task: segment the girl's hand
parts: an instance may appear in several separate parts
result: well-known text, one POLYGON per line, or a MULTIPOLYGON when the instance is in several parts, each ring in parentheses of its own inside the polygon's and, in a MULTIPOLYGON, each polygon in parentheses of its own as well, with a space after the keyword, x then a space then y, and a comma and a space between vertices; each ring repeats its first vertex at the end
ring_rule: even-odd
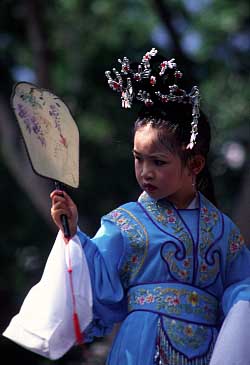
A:
POLYGON ((52 218, 59 229, 63 232, 63 227, 61 221, 61 215, 66 215, 68 220, 69 228, 71 236, 72 238, 76 233, 77 231, 78 213, 77 207, 73 201, 70 197, 65 191, 55 190, 50 194, 50 196, 52 201, 51 214, 52 218))

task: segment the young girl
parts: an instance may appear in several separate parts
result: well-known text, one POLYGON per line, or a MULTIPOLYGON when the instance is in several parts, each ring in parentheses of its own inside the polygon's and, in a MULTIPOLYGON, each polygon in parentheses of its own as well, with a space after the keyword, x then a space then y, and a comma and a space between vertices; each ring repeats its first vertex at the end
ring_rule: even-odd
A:
MULTIPOLYGON (((77 207, 66 192, 53 191, 51 195, 52 203, 51 213, 54 221, 62 233, 61 215, 67 215, 73 242, 77 239, 82 251, 83 259, 78 265, 85 265, 84 276, 78 278, 79 283, 84 280, 91 286, 88 295, 93 297, 92 317, 84 331, 85 342, 91 341, 97 336, 103 336, 111 331, 115 322, 122 322, 107 360, 108 365, 209 365, 222 322, 231 308, 250 300, 248 279, 250 275, 250 253, 244 244, 241 234, 235 224, 216 207, 206 164, 210 141, 210 126, 204 115, 199 109, 199 91, 195 86, 189 94, 176 85, 182 76, 173 59, 169 61, 159 56, 153 48, 143 58, 141 63, 133 64, 125 57, 121 61, 121 71, 114 70, 114 79, 110 72, 106 73, 110 87, 121 93, 123 107, 130 107, 135 100, 143 104, 135 123, 133 151, 136 177, 142 192, 137 201, 124 204, 103 217, 97 234, 91 239, 77 227, 77 207)), ((213 364, 223 364, 220 354, 226 355, 230 349, 227 337, 223 336, 214 355, 213 364)), ((236 355, 245 358, 248 345, 236 355)), ((89 309, 83 306, 77 310, 83 314, 89 309)), ((86 295, 86 288, 82 288, 82 296, 86 295)), ((64 240, 61 232, 58 239, 64 240)), ((230 358, 224 363, 229 364, 230 358)))

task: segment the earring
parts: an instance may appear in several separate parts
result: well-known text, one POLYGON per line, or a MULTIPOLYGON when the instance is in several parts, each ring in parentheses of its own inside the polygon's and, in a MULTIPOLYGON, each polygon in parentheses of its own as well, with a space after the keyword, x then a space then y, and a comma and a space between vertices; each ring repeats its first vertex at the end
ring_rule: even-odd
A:
POLYGON ((196 180, 196 175, 192 175, 192 187, 195 194, 197 193, 196 180))

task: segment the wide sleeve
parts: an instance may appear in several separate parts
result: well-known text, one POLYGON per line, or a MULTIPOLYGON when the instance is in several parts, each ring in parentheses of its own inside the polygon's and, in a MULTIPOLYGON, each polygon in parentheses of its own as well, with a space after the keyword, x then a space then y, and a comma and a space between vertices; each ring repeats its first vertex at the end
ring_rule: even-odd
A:
POLYGON ((232 306, 241 300, 250 301, 250 251, 246 245, 242 236, 237 226, 233 224, 230 232, 228 243, 227 252, 227 259, 225 289, 222 299, 222 306, 224 315, 227 315, 232 306))
POLYGON ((81 240, 88 265, 92 287, 93 299, 93 320, 84 332, 85 342, 90 342, 96 337, 103 336, 111 331, 114 324, 123 320, 127 313, 127 301, 123 285, 120 276, 120 269, 123 259, 125 251, 125 240, 120 230, 115 223, 103 218, 101 224, 101 226, 96 235, 91 239, 84 237, 83 233, 78 233, 81 240))
POLYGON ((250 336, 249 332, 250 324, 250 251, 246 246, 238 228, 233 226, 229 236, 227 258, 226 281, 226 287, 222 299, 222 306, 225 318, 219 333, 210 363, 210 365, 219 365, 223 364, 232 365, 250 365, 250 336))
POLYGON ((250 336, 249 332, 250 324, 250 301, 240 300, 232 306, 227 315, 220 330, 215 346, 211 360, 209 365, 220 365, 224 364, 229 365, 250 365, 250 336))

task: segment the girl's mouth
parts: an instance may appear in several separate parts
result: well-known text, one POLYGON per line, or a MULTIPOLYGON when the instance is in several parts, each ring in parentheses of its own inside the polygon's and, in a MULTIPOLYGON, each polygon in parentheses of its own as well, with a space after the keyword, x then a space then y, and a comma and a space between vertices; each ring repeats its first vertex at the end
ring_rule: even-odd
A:
POLYGON ((144 184, 143 186, 144 190, 148 191, 149 192, 154 192, 157 188, 154 186, 150 184, 144 184))

